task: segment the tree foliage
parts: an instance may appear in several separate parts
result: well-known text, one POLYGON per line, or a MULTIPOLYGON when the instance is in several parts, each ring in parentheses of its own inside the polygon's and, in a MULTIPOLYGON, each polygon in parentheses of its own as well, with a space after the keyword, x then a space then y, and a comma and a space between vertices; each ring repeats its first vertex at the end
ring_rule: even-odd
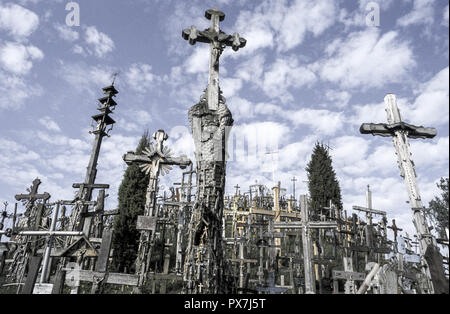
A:
POLYGON ((441 178, 439 183, 436 184, 442 192, 440 196, 436 196, 433 200, 429 202, 429 206, 426 210, 427 215, 430 219, 436 231, 441 238, 446 238, 446 233, 445 228, 449 228, 449 178, 441 178))
MULTIPOLYGON (((141 170, 137 164, 131 164, 126 170, 121 184, 119 188, 118 198, 119 206, 119 215, 115 217, 114 226, 115 234, 113 244, 113 258, 116 271, 122 272, 126 270, 129 272, 133 272, 135 259, 136 260, 140 234, 136 229, 137 217, 143 214, 145 205, 146 195, 146 191, 148 184, 148 178, 141 170)), ((136 150, 136 154, 141 154, 144 149, 149 146, 150 140, 148 132, 144 132, 136 150)))
MULTIPOLYGON (((339 210, 343 209, 340 186, 336 176, 336 174, 332 166, 332 161, 327 148, 322 144, 316 143, 312 154, 311 159, 306 168, 308 176, 308 185, 310 196, 310 205, 312 209, 312 213, 319 214, 323 207, 329 207, 331 200, 335 206, 337 206, 339 210)), ((327 215, 328 211, 324 209, 323 213, 327 215)))

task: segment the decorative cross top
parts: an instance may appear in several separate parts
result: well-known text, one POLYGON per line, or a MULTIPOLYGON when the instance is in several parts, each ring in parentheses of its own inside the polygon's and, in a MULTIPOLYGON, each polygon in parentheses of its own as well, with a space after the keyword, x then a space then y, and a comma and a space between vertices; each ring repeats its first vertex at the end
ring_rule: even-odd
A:
POLYGON ((23 200, 27 200, 31 203, 29 204, 35 204, 33 203, 37 200, 43 199, 41 200, 47 201, 51 196, 50 194, 46 192, 42 194, 38 194, 38 188, 41 183, 40 179, 36 178, 32 183, 34 184, 30 187, 30 193, 28 194, 21 194, 15 195, 15 199, 19 201, 23 200))
POLYGON ((137 163, 146 174, 154 173, 152 174, 155 175, 161 170, 163 175, 169 171, 172 165, 178 165, 182 169, 184 169, 190 165, 191 161, 184 155, 177 158, 171 156, 171 149, 164 147, 164 141, 168 140, 168 135, 162 130, 158 130, 153 136, 156 141, 156 146, 151 145, 144 150, 143 154, 139 155, 131 152, 127 153, 123 158, 125 162, 129 165, 137 163))
POLYGON ((231 46, 234 51, 237 51, 241 48, 245 47, 246 43, 246 39, 240 37, 238 33, 234 33, 233 35, 228 35, 219 29, 219 23, 225 19, 225 14, 217 9, 215 8, 205 11, 205 17, 209 20, 211 20, 211 27, 203 31, 199 31, 195 26, 183 30, 182 35, 183 39, 188 40, 191 45, 193 45, 197 42, 208 43, 210 44, 210 65, 208 85, 207 91, 208 107, 211 110, 217 110, 219 102, 219 59, 226 46, 231 46))

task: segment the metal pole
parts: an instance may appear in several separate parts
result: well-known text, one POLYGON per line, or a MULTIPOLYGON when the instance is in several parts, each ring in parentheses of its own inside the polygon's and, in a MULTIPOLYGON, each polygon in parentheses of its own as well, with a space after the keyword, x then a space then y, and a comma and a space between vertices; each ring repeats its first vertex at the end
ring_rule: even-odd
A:
MULTIPOLYGON (((41 284, 45 282, 46 276, 47 275, 51 252, 53 239, 52 235, 49 234, 47 238, 47 244, 44 255, 44 259, 43 261, 41 274, 40 281, 41 284)), ((57 203, 57 205, 53 213, 52 219, 51 226, 49 231, 51 232, 55 231, 58 214, 60 206, 60 203, 57 203)))

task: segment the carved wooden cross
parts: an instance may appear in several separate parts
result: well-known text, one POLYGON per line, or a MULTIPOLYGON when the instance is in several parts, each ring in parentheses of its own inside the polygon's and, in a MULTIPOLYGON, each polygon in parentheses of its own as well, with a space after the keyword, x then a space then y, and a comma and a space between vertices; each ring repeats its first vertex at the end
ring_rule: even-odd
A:
POLYGON ((219 22, 223 21, 225 17, 224 13, 215 8, 205 11, 205 17, 209 20, 211 20, 211 27, 203 31, 198 31, 194 25, 189 28, 182 31, 182 37, 192 45, 193 45, 197 42, 208 43, 210 44, 210 64, 208 86, 207 90, 208 108, 211 110, 217 110, 219 102, 219 58, 226 46, 231 46, 234 51, 237 51, 241 48, 245 47, 246 43, 245 39, 240 37, 238 33, 234 33, 233 35, 228 35, 221 31, 219 27, 219 22))
POLYGON ((37 178, 32 182, 33 184, 30 189, 30 193, 28 194, 21 194, 15 195, 15 199, 19 201, 23 200, 27 200, 29 201, 32 206, 36 200, 40 200, 41 199, 45 201, 49 199, 51 197, 49 193, 46 192, 42 194, 38 194, 38 188, 41 183, 40 179, 37 178))
MULTIPOLYGON (((27 208, 27 212, 29 211, 30 215, 36 200, 43 200, 43 204, 41 204, 36 213, 34 229, 37 231, 41 222, 42 214, 45 207, 45 202, 52 196, 46 192, 42 194, 38 194, 38 188, 41 183, 40 179, 36 178, 32 183, 34 184, 30 188, 30 194, 21 194, 15 195, 16 200, 20 201, 24 200, 28 200, 27 208)), ((35 251, 35 243, 33 246, 33 251, 35 251)), ((30 224, 28 227, 32 227, 30 224)))

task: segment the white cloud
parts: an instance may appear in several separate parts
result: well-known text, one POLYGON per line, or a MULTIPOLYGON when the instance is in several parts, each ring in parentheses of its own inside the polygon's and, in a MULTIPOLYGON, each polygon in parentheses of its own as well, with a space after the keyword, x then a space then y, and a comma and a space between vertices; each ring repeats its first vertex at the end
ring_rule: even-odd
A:
POLYGON ((97 30, 96 26, 90 26, 85 28, 85 40, 89 48, 93 49, 93 53, 98 57, 103 57, 114 49, 115 45, 112 39, 107 35, 97 30))
POLYGON ((42 117, 44 118, 39 119, 39 123, 49 130, 52 131, 60 132, 61 130, 59 126, 53 119, 48 116, 42 117))
POLYGON ((252 11, 241 11, 234 28, 245 36, 251 39, 241 55, 251 54, 258 49, 275 47, 282 52, 288 51, 300 45, 304 40, 305 36, 309 33, 316 37, 320 35, 334 23, 336 19, 336 5, 334 1, 326 0, 313 1, 301 0, 291 1, 293 2, 268 0, 263 2, 252 11))
POLYGON ((262 85, 262 79, 264 71, 265 58, 263 54, 257 54, 245 61, 240 64, 235 73, 236 77, 243 79, 245 81, 251 82, 257 85, 262 85))
POLYGON ((292 95, 287 90, 292 87, 297 88, 314 83, 317 79, 315 74, 310 70, 307 67, 299 65, 297 59, 293 58, 278 58, 271 66, 269 70, 264 73, 263 85, 261 87, 268 96, 274 98, 279 98, 282 102, 291 101, 294 99, 292 95))
POLYGON ((12 36, 17 39, 25 38, 29 36, 38 28, 39 22, 39 17, 33 12, 19 5, 15 4, 8 3, 4 5, 0 4, 0 30, 6 30, 12 36))
POLYGON ((72 86, 72 88, 81 91, 87 91, 93 95, 97 93, 97 89, 107 85, 111 84, 113 70, 107 67, 93 66, 89 66, 83 63, 66 63, 60 60, 58 71, 57 69, 56 75, 60 77, 72 86))
POLYGON ((158 77, 154 75, 151 71, 152 71, 152 66, 148 64, 133 63, 125 74, 126 81, 129 86, 135 91, 140 93, 144 93, 154 85, 158 81, 158 77))
POLYGON ((57 31, 59 36, 64 40, 71 42, 75 41, 79 39, 79 34, 78 32, 74 30, 74 28, 68 26, 63 24, 55 24, 54 26, 57 31))
POLYGON ((220 80, 220 87, 223 92, 223 96, 227 98, 236 95, 241 89, 243 85, 242 81, 241 79, 231 78, 224 78, 220 80))
POLYGON ((280 116, 284 116, 292 122, 295 126, 306 125, 311 127, 313 131, 317 134, 321 134, 322 136, 333 135, 341 129, 342 129, 344 121, 344 117, 342 112, 335 112, 327 110, 307 109, 302 109, 295 111, 288 111, 290 110, 284 112, 280 111, 280 116))
POLYGON ((400 82, 415 65, 413 53, 411 49, 407 43, 399 40, 397 32, 391 31, 382 35, 377 29, 371 28, 360 32, 350 33, 346 40, 338 39, 328 45, 326 51, 328 55, 328 59, 318 62, 315 66, 320 72, 321 78, 324 80, 334 82, 338 84, 342 87, 353 88, 359 87, 365 89, 372 87, 381 87, 387 84, 392 83, 400 82))
POLYGON ((414 0, 413 9, 408 13, 399 19, 396 23, 400 26, 405 27, 415 24, 422 24, 429 25, 433 24, 434 20, 434 0, 414 0))
POLYGON ((0 69, 0 109, 12 109, 17 110, 23 106, 27 99, 38 96, 42 94, 42 88, 38 85, 26 81, 23 77, 17 75, 6 73, 0 69))
POLYGON ((343 108, 347 106, 352 96, 349 92, 346 91, 328 90, 325 95, 328 100, 333 103, 333 105, 339 108, 343 108))
POLYGON ((444 9, 443 13, 443 17, 442 24, 448 27, 449 25, 449 5, 447 5, 444 9))
POLYGON ((19 74, 23 75, 29 72, 33 66, 33 60, 39 60, 43 59, 44 55, 42 51, 38 48, 31 45, 27 46, 16 43, 8 42, 1 46, 0 47, 0 65, 6 70, 10 72, 15 74, 19 74))
POLYGON ((184 68, 185 68, 187 73, 193 74, 198 73, 207 73, 209 70, 209 63, 210 49, 208 45, 202 45, 196 47, 191 55, 187 59, 184 64, 184 68))
POLYGON ((447 67, 438 73, 429 81, 422 85, 419 91, 420 93, 416 99, 412 107, 412 111, 410 114, 410 119, 413 124, 438 125, 443 125, 449 122, 449 67, 447 67))

